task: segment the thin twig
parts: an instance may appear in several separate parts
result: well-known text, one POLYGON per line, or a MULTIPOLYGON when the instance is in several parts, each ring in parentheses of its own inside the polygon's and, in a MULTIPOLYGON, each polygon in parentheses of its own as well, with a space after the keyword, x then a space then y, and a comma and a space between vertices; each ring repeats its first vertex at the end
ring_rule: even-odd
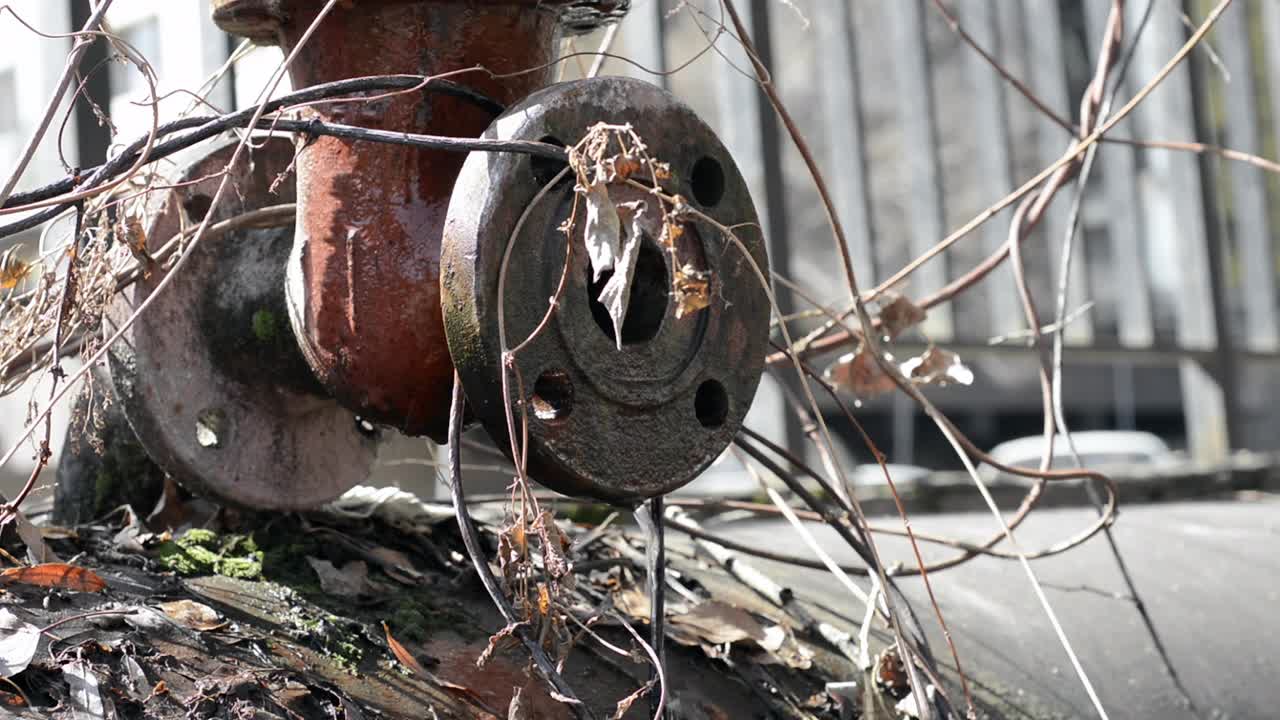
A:
POLYGON ((94 31, 102 21, 114 0, 101 0, 83 26, 68 56, 61 76, 55 90, 51 96, 41 120, 0 192, 0 208, 3 206, 27 168, 65 97, 71 82, 88 47, 96 40, 96 36, 91 35, 86 39, 82 34, 94 31))

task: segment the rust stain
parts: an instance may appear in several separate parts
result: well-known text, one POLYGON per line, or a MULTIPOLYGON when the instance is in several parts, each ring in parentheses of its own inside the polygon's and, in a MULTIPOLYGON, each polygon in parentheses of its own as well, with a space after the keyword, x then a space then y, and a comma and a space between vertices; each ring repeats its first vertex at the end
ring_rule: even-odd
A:
MULTIPOLYGON (((299 216, 291 272, 302 284, 290 308, 304 356, 327 391, 364 418, 392 425, 406 432, 444 440, 453 368, 443 330, 439 290, 441 235, 449 200, 464 154, 320 137, 298 141, 305 146, 297 162, 299 216)), ((404 73, 426 76, 481 65, 499 75, 541 66, 552 61, 559 30, 559 14, 530 1, 477 4, 445 1, 367 0, 337 6, 290 66, 293 85, 298 88, 347 78, 404 73)), ((322 120, 388 130, 456 136, 478 136, 492 120, 486 111, 458 98, 404 93, 368 103, 325 103, 306 109, 322 120)), ((221 1, 223 16, 278 19, 277 39, 286 53, 292 50, 323 4, 312 0, 269 2, 270 12, 243 7, 252 3, 221 1)), ((481 70, 454 78, 507 105, 550 82, 550 68, 499 79, 481 70)))

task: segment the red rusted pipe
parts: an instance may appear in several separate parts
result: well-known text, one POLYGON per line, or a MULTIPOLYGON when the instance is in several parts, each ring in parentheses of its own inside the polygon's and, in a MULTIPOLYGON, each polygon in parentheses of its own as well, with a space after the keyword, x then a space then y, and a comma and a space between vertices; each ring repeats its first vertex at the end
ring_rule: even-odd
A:
MULTIPOLYGON (((442 325, 438 282, 441 233, 454 182, 465 158, 463 154, 320 137, 299 139, 297 233, 289 270, 290 310, 302 352, 323 386, 342 403, 368 420, 389 424, 409 433, 444 440, 453 369, 442 325)), ((496 74, 538 69, 501 79, 481 70, 454 78, 507 105, 548 84, 560 25, 560 11, 544 0, 449 1, 445 0, 360 0, 339 4, 316 30, 289 69, 295 88, 348 78, 394 74, 432 75, 479 65, 496 74)), ((478 136, 493 119, 482 109, 457 98, 419 93, 402 93, 372 101, 325 102, 303 110, 327 121, 390 130, 456 136, 478 136)), ((280 44, 288 54, 324 4, 319 0, 213 0, 215 22, 232 32, 280 44)))

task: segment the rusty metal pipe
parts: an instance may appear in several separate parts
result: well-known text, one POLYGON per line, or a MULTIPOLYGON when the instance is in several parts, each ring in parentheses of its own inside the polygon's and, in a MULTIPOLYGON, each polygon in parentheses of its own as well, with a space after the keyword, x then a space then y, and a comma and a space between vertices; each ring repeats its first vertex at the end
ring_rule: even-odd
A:
MULTIPOLYGON (((465 155, 325 137, 297 138, 298 223, 287 275, 290 314, 304 357, 325 389, 361 417, 394 426, 405 432, 444 441, 453 368, 442 325, 439 291, 441 233, 454 183, 465 155)), ((456 78, 507 105, 548 84, 561 28, 597 14, 601 17, 626 11, 626 0, 498 0, 485 3, 455 0, 362 0, 339 5, 317 29, 289 70, 295 88, 361 76, 397 74, 433 75, 481 65, 486 69, 456 78)), ((371 101, 321 103, 301 111, 323 120, 386 130, 477 137, 493 119, 483 110, 458 98, 403 92, 371 101)), ((213 19, 226 30, 292 50, 323 4, 317 0, 213 0, 213 19)))

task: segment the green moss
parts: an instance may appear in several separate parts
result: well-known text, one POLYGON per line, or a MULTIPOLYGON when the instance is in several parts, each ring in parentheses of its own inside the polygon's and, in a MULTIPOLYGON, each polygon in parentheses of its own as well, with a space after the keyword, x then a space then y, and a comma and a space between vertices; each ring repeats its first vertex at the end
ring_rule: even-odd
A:
POLYGON ((155 549, 158 562, 165 568, 183 575, 189 575, 208 574, 212 573, 217 559, 216 555, 203 548, 195 548, 196 553, 174 541, 166 541, 155 549))
POLYGON ((222 538, 212 531, 197 528, 189 530, 174 540, 163 543, 156 549, 157 558, 161 565, 182 575, 218 574, 234 578, 252 580, 262 576, 263 554, 250 537, 233 535, 222 538))
POLYGON ((315 609, 310 604, 300 604, 294 606, 290 613, 282 619, 291 629, 290 635, 306 643, 334 661, 337 667, 352 673, 357 672, 360 664, 364 658, 366 646, 359 635, 359 623, 348 622, 332 614, 320 615, 315 614, 315 609), (313 608, 307 611, 302 607, 313 608))
POLYGON ((321 647, 325 654, 331 657, 339 667, 350 672, 356 672, 364 656, 364 648, 355 642, 339 639, 331 638, 321 647))
POLYGON ((201 528, 194 528, 189 530, 177 539, 176 541, 181 547, 189 549, 195 547, 211 548, 215 546, 218 538, 217 534, 210 530, 201 528))
POLYGON ((257 557, 234 557, 221 559, 218 564, 216 570, 219 574, 238 579, 256 579, 262 575, 262 561, 257 557))
POLYGON ((261 309, 253 313, 251 320, 253 335, 261 342, 268 343, 273 341, 277 337, 276 321, 276 317, 274 313, 269 310, 261 309))

